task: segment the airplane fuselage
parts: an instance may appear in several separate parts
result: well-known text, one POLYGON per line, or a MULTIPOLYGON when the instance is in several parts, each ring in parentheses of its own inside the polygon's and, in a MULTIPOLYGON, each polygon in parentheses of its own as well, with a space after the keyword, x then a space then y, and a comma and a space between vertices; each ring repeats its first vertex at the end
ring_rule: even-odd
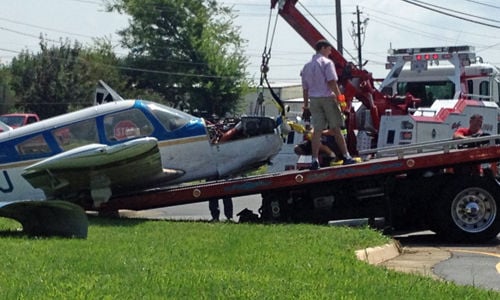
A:
MULTIPOLYGON (((281 149, 281 137, 275 133, 264 134, 222 143, 214 143, 210 141, 205 120, 157 103, 139 100, 127 100, 107 103, 45 120, 10 131, 0 133, 0 202, 7 202, 23 200, 41 200, 46 198, 42 190, 33 188, 29 182, 23 178, 22 174, 27 167, 58 154, 90 144, 117 145, 141 137, 152 137, 157 139, 163 168, 181 170, 185 174, 169 182, 171 184, 203 179, 221 178, 235 174, 251 165, 257 165, 269 160, 281 149)), ((129 170, 130 173, 138 170, 129 170)))

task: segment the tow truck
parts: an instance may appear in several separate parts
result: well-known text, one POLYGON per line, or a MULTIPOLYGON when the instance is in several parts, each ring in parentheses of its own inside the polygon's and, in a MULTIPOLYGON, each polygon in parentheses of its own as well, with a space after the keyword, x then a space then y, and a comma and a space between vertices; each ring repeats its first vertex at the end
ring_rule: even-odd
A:
MULTIPOLYGON (((324 223, 328 221, 361 218, 375 219, 384 218, 386 227, 395 230, 432 230, 448 241, 461 242, 484 242, 496 237, 500 231, 500 184, 491 166, 500 160, 500 137, 493 129, 491 135, 463 140, 451 140, 451 134, 445 139, 438 139, 437 130, 435 137, 429 141, 397 142, 394 138, 391 146, 361 149, 358 154, 370 155, 371 159, 353 165, 325 167, 318 170, 289 170, 276 173, 150 189, 139 193, 115 195, 98 209, 104 213, 123 209, 140 210, 207 201, 213 199, 258 194, 262 196, 259 220, 269 223, 282 222, 301 222, 324 223), (459 171, 466 169, 476 169, 481 166, 481 174, 459 171)), ((335 62, 341 85, 348 101, 348 138, 355 138, 356 118, 352 106, 352 99, 356 98, 360 100, 368 113, 371 125, 376 134, 380 134, 381 125, 384 121, 382 116, 397 115, 425 123, 436 123, 437 117, 445 115, 464 114, 464 107, 488 106, 461 96, 452 107, 439 112, 434 116, 415 116, 412 112, 422 100, 409 93, 404 95, 386 94, 374 89, 371 74, 350 64, 336 51, 332 51, 331 57, 335 62)), ((280 1, 279 14, 284 18, 312 45, 318 40, 323 38, 294 7, 296 0, 280 1)), ((275 7, 279 1, 271 0, 271 7, 275 7)), ((448 50, 444 52, 453 54, 461 51, 448 50)), ((392 81, 388 80, 384 85, 390 87, 392 81)), ((399 133, 393 132, 386 135, 399 136, 399 133)))
POLYGON ((260 220, 267 223, 284 222, 298 222, 325 223, 331 220, 337 220, 367 218, 371 220, 384 219, 385 228, 393 230, 433 230, 447 240, 457 242, 484 242, 496 237, 500 230, 500 184, 490 170, 484 168, 482 176, 453 173, 456 168, 473 166, 495 162, 500 159, 500 147, 496 143, 500 136, 495 135, 475 138, 468 141, 460 140, 436 142, 386 148, 372 151, 374 158, 368 161, 346 166, 327 167, 312 171, 304 170, 291 170, 277 173, 225 180, 148 190, 141 193, 115 196, 99 208, 103 212, 112 212, 120 209, 139 210, 208 201, 228 196, 233 197, 256 194, 261 194, 260 220), (473 142, 484 146, 458 149, 460 144, 473 142))

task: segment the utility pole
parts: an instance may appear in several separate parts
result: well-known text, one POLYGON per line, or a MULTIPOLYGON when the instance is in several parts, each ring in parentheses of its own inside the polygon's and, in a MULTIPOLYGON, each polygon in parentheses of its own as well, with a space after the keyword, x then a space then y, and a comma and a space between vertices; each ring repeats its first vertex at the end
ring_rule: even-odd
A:
POLYGON ((336 19, 337 39, 337 50, 342 56, 343 54, 343 49, 342 26, 341 7, 341 0, 336 0, 336 9, 335 7, 336 13, 336 19))
MULTIPOLYGON (((362 21, 360 19, 361 11, 360 13, 359 8, 357 5, 356 10, 357 19, 356 26, 357 30, 353 30, 353 36, 355 36, 356 37, 355 42, 355 46, 357 47, 358 53, 358 65, 359 69, 362 69, 364 64, 362 60, 362 34, 364 38, 364 35, 366 30, 366 26, 369 19, 367 18, 362 21)), ((354 26, 354 21, 353 23, 353 28, 354 26)))

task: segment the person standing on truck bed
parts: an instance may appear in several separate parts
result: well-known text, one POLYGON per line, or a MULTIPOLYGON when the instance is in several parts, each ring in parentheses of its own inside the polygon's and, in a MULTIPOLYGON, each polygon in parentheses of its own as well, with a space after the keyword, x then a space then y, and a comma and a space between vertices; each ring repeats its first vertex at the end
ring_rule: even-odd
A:
POLYGON ((335 139, 344 157, 344 165, 355 163, 347 150, 345 139, 341 132, 341 127, 343 124, 343 120, 337 99, 341 92, 337 82, 338 78, 333 61, 328 58, 333 46, 327 40, 319 40, 315 46, 316 53, 309 62, 305 64, 301 72, 302 85, 303 91, 303 108, 305 116, 312 115, 312 127, 314 129, 311 142, 312 146, 312 161, 310 169, 315 170, 320 168, 318 157, 321 140, 321 131, 327 127, 334 131, 335 139))

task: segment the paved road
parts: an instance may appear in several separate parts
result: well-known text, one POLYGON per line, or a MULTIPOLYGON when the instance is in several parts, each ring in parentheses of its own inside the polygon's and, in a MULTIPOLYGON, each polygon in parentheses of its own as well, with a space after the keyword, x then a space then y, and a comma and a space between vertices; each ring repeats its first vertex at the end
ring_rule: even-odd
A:
POLYGON ((451 281, 457 284, 479 287, 493 290, 500 291, 500 239, 498 238, 488 244, 479 245, 443 244, 431 231, 422 232, 393 236, 402 246, 402 255, 381 264, 389 268, 404 272, 421 274, 442 280, 451 281))
MULTIPOLYGON (((202 202, 200 203, 196 203, 149 210, 139 211, 130 211, 132 212, 121 211, 121 214, 132 217, 141 217, 162 219, 185 220, 210 220, 211 216, 208 207, 208 202, 202 202)), ((237 214, 244 209, 247 208, 251 210, 255 213, 257 213, 261 203, 261 199, 260 195, 248 195, 250 196, 234 197, 233 202, 234 219, 238 220, 237 214)), ((219 205, 221 212, 221 220, 224 220, 223 205, 222 200, 220 200, 219 205)))
MULTIPOLYGON (((458 284, 469 285, 500 291, 500 238, 491 244, 471 246, 442 244, 433 232, 423 232, 404 234, 397 234, 393 236, 402 246, 403 251, 401 255, 382 264, 389 268, 404 272, 417 273, 438 279, 452 281, 458 284)), ((122 211, 122 214, 132 217, 140 217, 181 220, 211 220, 207 202, 135 212, 122 211)), ((256 213, 260 206, 261 200, 260 195, 251 195, 249 196, 237 197, 233 199, 235 220, 239 220, 235 214, 246 208, 256 213)), ((222 211, 222 200, 220 206, 222 211)), ((224 215, 221 213, 222 221, 224 215)))
POLYGON ((470 285, 500 291, 500 275, 498 271, 498 266, 500 262, 499 254, 495 251, 485 252, 484 249, 473 250, 465 249, 450 249, 451 257, 450 259, 440 262, 434 266, 434 273, 441 278, 463 285, 470 285))

